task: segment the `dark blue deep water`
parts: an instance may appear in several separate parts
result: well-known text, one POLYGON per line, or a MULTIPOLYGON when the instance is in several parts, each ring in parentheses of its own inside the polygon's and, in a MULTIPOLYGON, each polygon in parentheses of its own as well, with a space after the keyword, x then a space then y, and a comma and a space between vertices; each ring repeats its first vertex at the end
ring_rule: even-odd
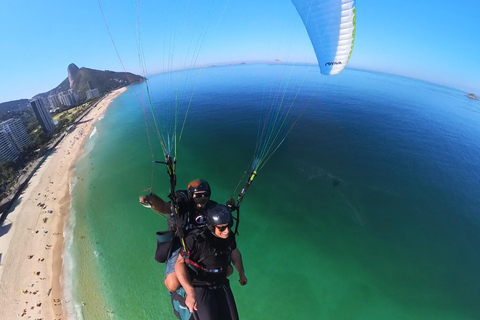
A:
MULTIPOLYGON (((178 111, 177 126, 178 187, 183 188, 194 178, 207 178, 213 189, 212 198, 222 203, 229 198, 246 169, 255 149, 259 129, 274 118, 270 108, 280 105, 292 107, 288 114, 282 113, 286 129, 295 124, 283 143, 258 173, 242 204, 242 218, 237 243, 242 253, 249 283, 244 288, 238 285, 236 273, 230 277, 241 319, 394 319, 422 320, 459 319, 478 319, 480 315, 480 165, 480 102, 468 99, 465 92, 391 75, 348 70, 335 77, 323 77, 314 66, 265 65, 245 65, 188 71, 152 76, 148 82, 159 131, 174 132, 175 105, 178 111), (181 129, 187 107, 189 112, 182 133, 181 129)), ((85 148, 86 152, 75 168, 78 179, 73 191, 72 224, 73 245, 68 249, 73 258, 72 288, 78 318, 90 319, 174 319, 168 294, 163 285, 164 265, 154 262, 155 232, 165 228, 166 223, 160 216, 138 204, 138 196, 152 184, 152 158, 148 135, 152 143, 153 160, 164 160, 143 85, 130 88, 112 103, 85 148), (146 105, 148 137, 141 103, 146 105)), ((168 179, 164 165, 155 165, 153 176, 153 191, 166 199, 168 192, 168 179)), ((166 147, 173 150, 173 142, 166 147)))

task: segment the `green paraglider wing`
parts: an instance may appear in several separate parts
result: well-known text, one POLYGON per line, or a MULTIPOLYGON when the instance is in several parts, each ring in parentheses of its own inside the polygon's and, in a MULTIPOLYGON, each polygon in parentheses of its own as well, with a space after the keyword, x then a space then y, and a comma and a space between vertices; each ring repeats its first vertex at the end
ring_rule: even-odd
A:
POLYGON ((292 1, 303 21, 315 51, 322 75, 335 75, 340 73, 346 66, 348 62, 353 48, 355 32, 356 14, 355 0, 292 0, 292 1))

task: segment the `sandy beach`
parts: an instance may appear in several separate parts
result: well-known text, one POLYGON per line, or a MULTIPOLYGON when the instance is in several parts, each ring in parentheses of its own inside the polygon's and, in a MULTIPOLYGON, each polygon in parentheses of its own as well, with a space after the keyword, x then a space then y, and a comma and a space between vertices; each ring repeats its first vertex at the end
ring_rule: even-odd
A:
POLYGON ((103 114, 113 99, 127 89, 121 88, 109 94, 92 109, 61 141, 37 171, 20 197, 14 204, 4 224, 0 229, 0 320, 17 319, 56 319, 61 320, 72 318, 67 307, 70 301, 66 300, 63 290, 63 275, 64 227, 68 220, 70 205, 70 185, 73 178, 73 171, 76 161, 83 151, 83 146, 93 129, 96 122, 103 114))

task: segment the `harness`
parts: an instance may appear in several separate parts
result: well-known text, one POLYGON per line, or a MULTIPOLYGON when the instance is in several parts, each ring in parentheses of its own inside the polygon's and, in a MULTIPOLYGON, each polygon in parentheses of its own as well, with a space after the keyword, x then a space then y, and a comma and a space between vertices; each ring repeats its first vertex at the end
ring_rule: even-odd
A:
MULTIPOLYGON (((190 250, 184 250, 182 256, 187 266, 197 274, 201 271, 208 274, 217 274, 221 273, 225 270, 227 266, 223 267, 215 268, 206 268, 200 265, 200 263, 210 256, 214 255, 227 254, 227 255, 231 253, 231 247, 224 251, 219 251, 212 245, 213 251, 206 255, 202 256, 196 261, 192 260, 190 250)), ((206 235, 203 233, 207 230, 204 230, 198 233, 195 238, 196 242, 202 243, 206 241, 206 235)))
POLYGON ((167 165, 167 172, 169 176, 170 186, 170 191, 168 196, 171 200, 172 205, 171 206, 172 215, 174 222, 177 234, 180 239, 182 247, 186 250, 184 238, 183 224, 182 218, 179 213, 179 206, 175 190, 177 180, 176 179, 176 158, 174 159, 169 153, 165 157, 165 162, 157 161, 153 161, 156 163, 161 163, 167 165))
MULTIPOLYGON (((180 240, 183 251, 182 257, 189 268, 198 274, 200 271, 212 274, 218 274, 223 272, 227 267, 213 268, 206 268, 200 265, 203 260, 214 254, 231 253, 231 249, 230 246, 226 252, 218 252, 214 246, 212 252, 207 255, 202 257, 196 262, 190 259, 190 253, 185 244, 185 238, 184 227, 189 228, 188 218, 182 218, 179 213, 179 206, 177 196, 175 192, 176 182, 176 175, 175 171, 176 167, 176 159, 172 158, 168 153, 165 158, 165 162, 157 161, 153 161, 156 163, 166 164, 170 182, 170 192, 168 196, 171 200, 172 206, 171 205, 172 216, 177 234, 180 240)), ((238 197, 238 204, 232 208, 232 211, 237 211, 237 222, 235 232, 237 234, 239 219, 239 207, 246 192, 253 180, 257 172, 253 171, 246 185, 242 190, 238 197)), ((199 235, 205 242, 206 238, 203 230, 200 234, 196 237, 198 241, 199 235)), ((194 232, 195 228, 191 231, 194 232)))

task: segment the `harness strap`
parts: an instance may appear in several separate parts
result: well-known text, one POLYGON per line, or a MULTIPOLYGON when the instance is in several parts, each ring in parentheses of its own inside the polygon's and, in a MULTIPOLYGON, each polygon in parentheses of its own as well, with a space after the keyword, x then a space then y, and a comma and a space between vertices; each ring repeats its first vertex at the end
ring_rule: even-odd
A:
POLYGON ((179 214, 179 207, 178 202, 176 196, 175 189, 177 180, 176 179, 176 158, 172 158, 171 154, 166 154, 165 158, 165 162, 155 161, 155 163, 161 163, 166 164, 170 182, 170 191, 168 196, 171 200, 172 204, 172 208, 171 208, 177 233, 180 239, 183 248, 186 249, 184 238, 183 226, 183 222, 179 214))
POLYGON ((188 258, 184 258, 185 263, 194 271, 198 274, 198 270, 201 270, 208 273, 221 273, 224 269, 223 267, 217 268, 205 268, 199 265, 199 264, 188 258))
POLYGON ((238 236, 238 228, 240 220, 240 206, 246 193, 254 179, 257 173, 255 170, 251 172, 249 177, 245 185, 238 196, 237 200, 237 204, 232 208, 231 207, 232 212, 237 210, 237 213, 235 229, 234 233, 238 236))

